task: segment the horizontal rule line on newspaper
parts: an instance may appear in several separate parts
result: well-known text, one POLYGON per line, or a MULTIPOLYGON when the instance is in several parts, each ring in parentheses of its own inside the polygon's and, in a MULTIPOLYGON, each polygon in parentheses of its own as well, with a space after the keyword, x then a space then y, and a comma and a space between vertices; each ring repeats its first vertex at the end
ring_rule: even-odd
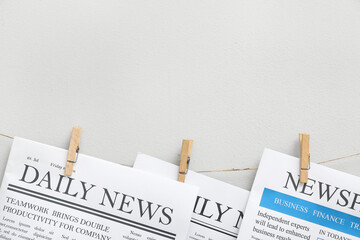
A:
POLYGON ((237 233, 234 233, 222 228, 214 226, 214 225, 207 223, 203 221, 198 220, 198 219, 193 218, 192 217, 191 222, 197 224, 201 226, 212 230, 226 235, 230 236, 234 238, 237 238, 237 233))
POLYGON ((33 191, 15 185, 9 184, 8 190, 36 198, 53 203, 70 208, 83 212, 90 214, 106 219, 122 224, 129 226, 161 236, 171 239, 175 239, 174 234, 169 232, 146 225, 145 224, 137 223, 128 219, 123 218, 104 212, 88 207, 83 206, 79 204, 74 203, 61 199, 44 194, 33 191))

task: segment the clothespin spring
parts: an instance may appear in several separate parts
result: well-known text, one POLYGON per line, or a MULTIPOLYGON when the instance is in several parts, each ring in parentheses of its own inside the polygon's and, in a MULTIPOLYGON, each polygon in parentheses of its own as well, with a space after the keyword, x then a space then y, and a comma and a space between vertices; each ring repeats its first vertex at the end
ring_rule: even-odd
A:
POLYGON ((301 168, 301 170, 310 170, 311 168, 311 163, 310 156, 310 152, 309 154, 309 158, 308 156, 309 163, 309 167, 307 168, 301 168))
POLYGON ((79 153, 80 140, 81 132, 81 128, 79 127, 73 127, 73 128, 70 141, 69 148, 66 161, 65 171, 65 175, 67 176, 71 176, 73 172, 73 168, 75 163, 77 162, 79 153))
POLYGON ((78 147, 77 146, 76 152, 76 156, 75 161, 69 160, 67 160, 67 162, 72 163, 77 163, 79 152, 80 148, 78 147))
POLYGON ((188 172, 190 160, 191 160, 189 156, 187 159, 187 164, 188 166, 185 172, 183 171, 179 171, 179 175, 180 174, 186 175, 188 172))
POLYGON ((180 158, 180 162, 178 174, 178 181, 184 183, 185 181, 185 177, 188 172, 188 166, 190 162, 191 151, 192 151, 193 140, 187 139, 183 139, 182 148, 180 158))

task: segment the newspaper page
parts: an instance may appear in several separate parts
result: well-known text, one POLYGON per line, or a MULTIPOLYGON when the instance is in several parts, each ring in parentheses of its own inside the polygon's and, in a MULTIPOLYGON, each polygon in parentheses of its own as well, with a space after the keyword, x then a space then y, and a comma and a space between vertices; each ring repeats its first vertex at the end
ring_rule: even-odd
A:
MULTIPOLYGON (((244 211, 249 195, 248 191, 206 176, 189 170, 185 179, 185 183, 199 187, 199 193, 193 211, 188 237, 188 239, 195 240, 233 240, 237 238, 240 225, 244 215, 244 211)), ((179 167, 170 163, 166 162, 144 154, 138 154, 134 167, 142 170, 149 171, 162 176, 173 179, 177 179, 178 175, 179 167)))
POLYGON ((266 149, 263 154, 262 159, 252 189, 246 209, 246 213, 238 236, 238 240, 354 240, 360 238, 360 178, 327 167, 312 163, 307 183, 299 183, 300 159, 271 150, 266 149))
POLYGON ((29 240, 50 239, 85 240, 152 240, 185 239, 191 220, 193 205, 196 199, 198 191, 196 187, 183 184, 152 175, 141 171, 85 155, 79 154, 73 173, 71 177, 64 176, 64 168, 66 162, 67 150, 62 149, 20 138, 15 138, 12 146, 0 192, 0 239, 11 240, 25 239, 29 240))

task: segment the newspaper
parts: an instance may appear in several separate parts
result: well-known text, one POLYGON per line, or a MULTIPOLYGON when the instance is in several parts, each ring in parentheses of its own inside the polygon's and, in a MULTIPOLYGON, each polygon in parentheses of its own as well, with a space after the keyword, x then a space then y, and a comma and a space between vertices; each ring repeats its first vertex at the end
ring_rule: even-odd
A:
POLYGON ((185 239, 191 219, 193 206, 197 196, 198 188, 171 180, 167 180, 144 172, 92 157, 80 154, 71 177, 64 176, 67 151, 62 149, 20 138, 15 138, 13 143, 0 192, 0 239, 12 240, 16 239, 36 240, 41 239, 94 240, 98 239, 105 240, 152 240, 185 239))
MULTIPOLYGON (((199 187, 199 193, 194 206, 192 219, 187 239, 194 240, 233 240, 237 238, 238 232, 244 215, 244 211, 249 195, 248 191, 206 176, 189 170, 186 176, 185 183, 199 187)), ((134 167, 146 171, 172 179, 177 179, 178 175, 179 167, 169 163, 144 154, 138 154, 134 167)))
POLYGON ((360 178, 326 167, 311 162, 308 181, 304 184, 299 182, 300 159, 271 150, 265 149, 250 195, 243 222, 240 229, 238 240, 316 240, 354 240, 360 238, 360 178))

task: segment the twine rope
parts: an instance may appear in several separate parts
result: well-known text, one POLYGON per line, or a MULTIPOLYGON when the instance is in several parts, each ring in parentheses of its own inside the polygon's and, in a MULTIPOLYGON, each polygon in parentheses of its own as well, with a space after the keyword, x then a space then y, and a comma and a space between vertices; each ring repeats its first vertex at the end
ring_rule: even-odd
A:
MULTIPOLYGON (((258 170, 258 168, 231 168, 233 169, 229 169, 211 170, 205 170, 195 171, 198 173, 204 173, 221 172, 230 172, 247 171, 251 171, 258 170)), ((356 153, 354 154, 348 155, 332 159, 320 161, 321 162, 315 162, 318 164, 323 164, 344 159, 353 157, 358 156, 360 155, 360 153, 356 153)), ((14 139, 14 137, 4 134, 0 133, 0 136, 11 139, 14 139)), ((129 167, 133 167, 132 166, 124 164, 119 164, 121 165, 129 167)))

